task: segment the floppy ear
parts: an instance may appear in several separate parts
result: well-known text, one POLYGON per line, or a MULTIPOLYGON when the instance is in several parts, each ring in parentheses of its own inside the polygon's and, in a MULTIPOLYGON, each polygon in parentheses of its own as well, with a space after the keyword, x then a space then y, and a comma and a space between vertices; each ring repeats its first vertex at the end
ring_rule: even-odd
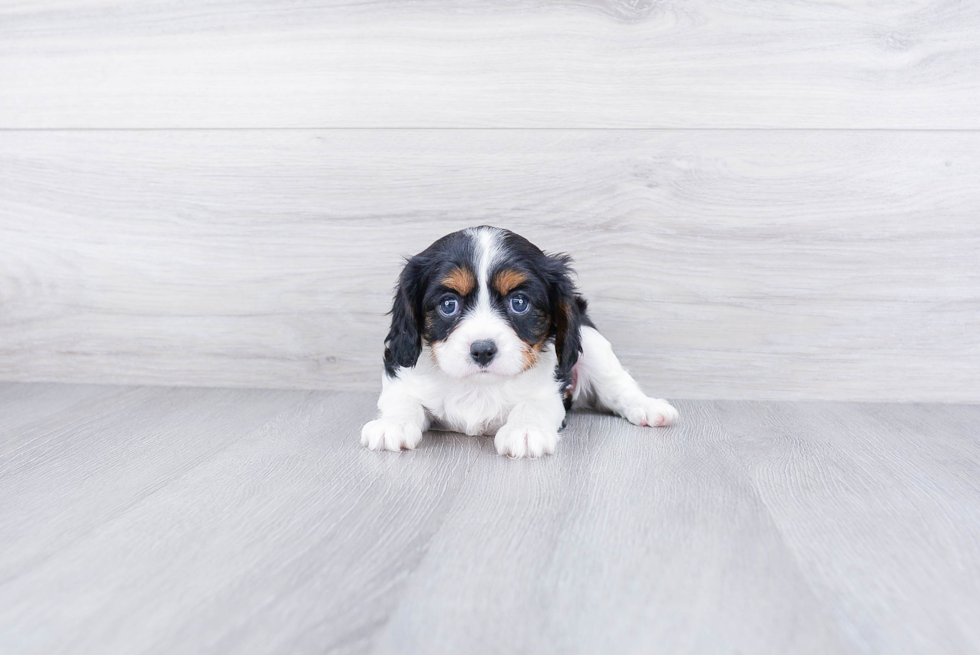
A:
POLYGON ((391 327, 385 339, 384 363, 387 374, 393 376, 397 367, 411 368, 415 366, 421 352, 422 312, 421 301, 425 282, 423 278, 424 265, 417 255, 408 261, 401 274, 395 291, 393 305, 391 311, 391 327))
POLYGON ((577 362, 582 349, 581 339, 582 309, 585 301, 578 297, 571 275, 570 258, 566 255, 547 256, 550 303, 555 333, 555 349, 558 361, 555 372, 555 377, 561 384, 561 388, 563 395, 572 382, 572 370, 577 362))

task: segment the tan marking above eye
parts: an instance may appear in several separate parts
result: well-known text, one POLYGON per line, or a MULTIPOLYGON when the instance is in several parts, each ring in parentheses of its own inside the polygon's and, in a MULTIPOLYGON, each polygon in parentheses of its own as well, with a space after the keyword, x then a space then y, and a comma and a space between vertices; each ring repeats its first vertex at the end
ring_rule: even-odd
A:
POLYGON ((497 273, 494 279, 494 285, 501 295, 505 295, 524 282, 528 279, 524 273, 511 269, 506 269, 497 273))
POLYGON ((445 287, 452 289, 461 295, 466 296, 472 291, 476 284, 475 278, 472 272, 462 267, 456 267, 448 273, 441 283, 445 287))

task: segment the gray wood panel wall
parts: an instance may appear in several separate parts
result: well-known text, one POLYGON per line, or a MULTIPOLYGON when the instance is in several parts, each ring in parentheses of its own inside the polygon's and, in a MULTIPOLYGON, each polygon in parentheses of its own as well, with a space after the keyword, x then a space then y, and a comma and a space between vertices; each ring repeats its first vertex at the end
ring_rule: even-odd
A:
POLYGON ((980 401, 980 5, 953 1, 851 4, 724 2, 248 2, 89 2, 73 5, 46 0, 0 7, 0 379, 315 388, 378 388, 386 309, 400 259, 448 231, 485 222, 517 230, 548 250, 572 253, 598 323, 636 376, 657 395, 691 398, 980 401))

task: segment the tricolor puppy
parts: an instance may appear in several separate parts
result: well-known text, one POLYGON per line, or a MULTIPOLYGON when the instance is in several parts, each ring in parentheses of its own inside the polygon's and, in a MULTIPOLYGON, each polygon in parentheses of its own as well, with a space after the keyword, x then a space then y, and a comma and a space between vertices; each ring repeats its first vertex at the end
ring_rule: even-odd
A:
POLYGON ((391 327, 385 341, 383 389, 378 402, 381 416, 362 427, 361 443, 372 450, 414 449, 432 423, 470 435, 493 435, 497 453, 514 457, 536 457, 555 452, 567 408, 588 406, 612 411, 639 426, 669 426, 679 414, 667 401, 647 397, 621 365, 608 342, 588 319, 585 300, 575 291, 567 255, 547 255, 520 235, 501 229, 483 226, 448 234, 408 261, 400 276, 391 313, 391 327))

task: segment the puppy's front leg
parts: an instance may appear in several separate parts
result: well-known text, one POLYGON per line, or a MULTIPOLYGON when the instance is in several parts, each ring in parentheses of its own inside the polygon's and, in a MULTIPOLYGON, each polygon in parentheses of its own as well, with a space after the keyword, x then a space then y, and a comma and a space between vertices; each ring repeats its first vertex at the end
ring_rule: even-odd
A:
POLYGON ((495 446, 499 454, 515 458, 526 457, 539 457, 546 454, 553 454, 559 439, 558 431, 565 417, 565 409, 561 397, 556 391, 538 398, 528 400, 516 405, 509 415, 507 421, 497 432, 494 439, 495 446))
POLYGON ((406 384, 398 379, 390 380, 386 378, 383 384, 383 389, 377 405, 381 413, 379 418, 364 425, 361 434, 361 444, 372 450, 389 450, 394 451, 415 449, 422 440, 422 434, 429 426, 429 419, 421 402, 409 393, 406 384))

